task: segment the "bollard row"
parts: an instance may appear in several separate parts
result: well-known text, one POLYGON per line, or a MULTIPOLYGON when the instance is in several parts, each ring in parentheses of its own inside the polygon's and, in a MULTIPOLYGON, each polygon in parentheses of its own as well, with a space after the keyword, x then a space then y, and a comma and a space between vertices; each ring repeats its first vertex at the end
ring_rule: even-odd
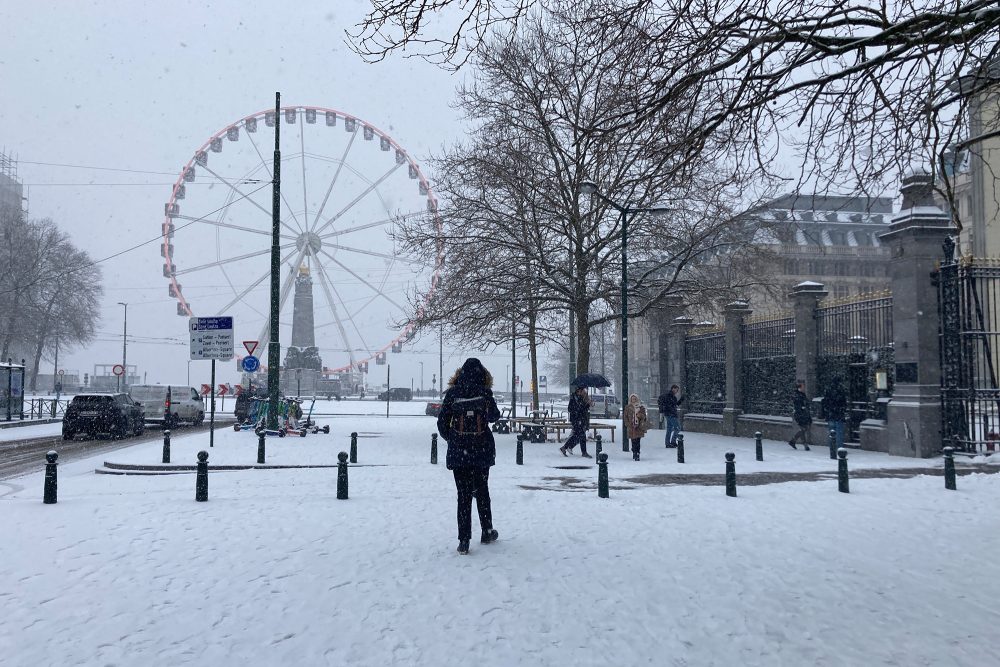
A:
POLYGON ((685 462, 684 438, 683 434, 678 434, 676 437, 677 462, 683 464, 685 462))
POLYGON ((430 463, 436 465, 438 462, 438 433, 431 434, 431 442, 430 463))
POLYGON ((759 430, 755 434, 755 453, 756 461, 760 462, 764 461, 763 452, 762 438, 762 434, 759 430))
POLYGON ((523 435, 518 434, 516 440, 516 450, 515 461, 516 465, 523 465, 523 435))
POLYGON ((358 436, 357 432, 351 432, 350 458, 350 463, 357 463, 357 444, 358 436))
POLYGON ((609 498, 609 486, 607 465, 608 457, 607 453, 602 452, 598 457, 598 498, 609 498))

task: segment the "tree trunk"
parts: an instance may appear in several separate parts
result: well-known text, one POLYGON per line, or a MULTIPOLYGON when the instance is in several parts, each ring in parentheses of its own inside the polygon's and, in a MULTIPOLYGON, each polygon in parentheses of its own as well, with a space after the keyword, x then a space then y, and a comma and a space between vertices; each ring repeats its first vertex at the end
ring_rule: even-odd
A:
POLYGON ((577 367, 576 371, 578 375, 589 372, 590 350, 590 340, 591 336, 589 318, 589 305, 584 305, 576 308, 577 340, 577 367))
POLYGON ((536 312, 532 302, 528 315, 528 340, 531 369, 532 403, 532 409, 538 411, 539 407, 538 364, 537 359, 536 312))
POLYGON ((42 354, 45 340, 44 338, 40 338, 37 343, 35 351, 29 389, 33 392, 37 391, 37 378, 39 371, 42 354))

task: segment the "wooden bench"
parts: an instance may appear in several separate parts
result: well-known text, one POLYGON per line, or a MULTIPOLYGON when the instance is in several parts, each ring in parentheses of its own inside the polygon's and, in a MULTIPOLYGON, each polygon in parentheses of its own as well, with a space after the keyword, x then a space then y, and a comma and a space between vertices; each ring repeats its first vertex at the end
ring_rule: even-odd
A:
MULTIPOLYGON (((556 442, 562 442, 562 431, 572 431, 572 424, 568 423, 552 422, 545 425, 549 432, 556 432, 556 442)), ((592 424, 587 428, 592 431, 595 440, 599 430, 611 430, 611 443, 615 442, 615 433, 617 425, 611 424, 592 424)))

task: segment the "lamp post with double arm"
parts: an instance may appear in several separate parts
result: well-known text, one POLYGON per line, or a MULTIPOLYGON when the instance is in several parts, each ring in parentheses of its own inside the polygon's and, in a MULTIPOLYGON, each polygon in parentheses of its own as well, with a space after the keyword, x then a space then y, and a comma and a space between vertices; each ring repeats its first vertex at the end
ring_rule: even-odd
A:
POLYGON ((628 400, 628 345, 627 256, 628 226, 629 216, 645 213, 657 216, 669 213, 672 209, 658 206, 652 207, 633 207, 620 204, 602 193, 597 183, 587 180, 579 182, 578 189, 579 194, 595 196, 619 212, 621 219, 621 348, 622 368, 621 389, 619 393, 622 407, 622 437, 624 443, 627 436, 627 424, 625 418, 624 408, 628 400))

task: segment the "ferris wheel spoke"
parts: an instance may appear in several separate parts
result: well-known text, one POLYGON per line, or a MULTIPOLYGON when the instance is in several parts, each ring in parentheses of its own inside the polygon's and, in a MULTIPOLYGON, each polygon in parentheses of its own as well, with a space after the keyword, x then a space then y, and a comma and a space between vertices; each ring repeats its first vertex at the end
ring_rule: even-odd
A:
MULTIPOLYGON (((245 254, 238 256, 209 263, 186 269, 174 271, 174 275, 178 276, 224 265, 267 254, 271 252, 271 248, 266 249, 245 254)), ((282 250, 294 247, 294 244, 290 244, 283 246, 279 246, 282 250)))
POLYGON ((324 243, 324 247, 333 248, 349 252, 357 253, 410 264, 423 265, 422 261, 399 256, 390 255, 373 251, 364 250, 356 248, 330 243, 324 243))
POLYGON ((345 270, 380 296, 397 308, 405 312, 404 308, 394 300, 383 292, 377 287, 342 263, 324 250, 320 250, 320 252, 341 268, 345 270))
MULTIPOLYGON (((192 222, 199 222, 214 226, 267 236, 271 237, 271 232, 217 221, 210 220, 206 218, 197 218, 178 214, 174 216, 176 219, 185 220, 192 222)), ((288 235, 282 235, 281 238, 292 240, 296 237, 288 235)))
POLYGON ((374 182, 346 206, 329 219, 321 226, 314 231, 318 234, 332 224, 372 192, 399 168, 401 164, 397 163, 374 182))
POLYGON ((378 226, 386 225, 395 221, 401 217, 405 217, 410 214, 403 214, 405 215, 382 219, 363 224, 326 233, 319 236, 319 238, 324 239, 330 238, 378 226))
POLYGON ((256 201, 250 198, 249 194, 245 193, 229 181, 206 165, 202 165, 201 168, 208 172, 224 183, 227 186, 241 199, 247 201, 264 213, 266 215, 270 217, 273 214, 256 201))
MULTIPOLYGON (((304 248, 295 255, 295 261, 290 265, 288 274, 281 288, 279 297, 278 312, 280 313, 283 308, 289 294, 299 267, 306 252, 306 248, 304 248)), ((265 321, 264 325, 258 338, 262 345, 262 358, 268 346, 270 341, 269 329, 270 325, 269 321, 265 321)))
POLYGON ((360 341, 363 348, 367 352, 369 356, 372 356, 372 349, 358 327, 353 315, 350 311, 333 282, 330 278, 322 264, 323 263, 317 262, 320 271, 320 275, 324 277, 330 289, 342 306, 352 326, 360 341))
MULTIPOLYGON (((251 291, 261 284, 264 280, 270 276, 270 268, 266 271, 248 287, 241 292, 230 302, 221 309, 220 313, 225 313, 232 307, 245 298, 251 291)), ((293 258, 293 255, 288 255, 279 263, 283 265, 287 263, 293 258)))
POLYGON ((346 330, 340 316, 339 311, 330 290, 325 271, 320 264, 319 279, 326 300, 330 308, 337 325, 341 338, 348 353, 351 366, 354 367, 356 362, 354 354, 347 336, 346 330))
POLYGON ((333 177, 328 187, 323 200, 313 220, 313 227, 317 226, 330 196, 342 170, 349 152, 359 132, 355 132, 351 136, 343 153, 333 177))
MULTIPOLYGON (((281 224, 294 234, 300 234, 304 232, 302 227, 286 199, 283 192, 279 192, 281 199, 298 228, 298 232, 282 220, 281 224)), ((264 158, 253 138, 252 134, 248 132, 246 134, 259 158, 261 163, 269 177, 273 181, 273 174, 267 162, 264 158)), ((273 215, 270 211, 268 214, 273 215)))
POLYGON ((300 134, 300 138, 302 179, 303 201, 303 216, 305 224, 303 232, 309 228, 308 212, 307 183, 306 156, 304 142, 304 131, 306 124, 303 118, 303 122, 299 122, 300 134))

